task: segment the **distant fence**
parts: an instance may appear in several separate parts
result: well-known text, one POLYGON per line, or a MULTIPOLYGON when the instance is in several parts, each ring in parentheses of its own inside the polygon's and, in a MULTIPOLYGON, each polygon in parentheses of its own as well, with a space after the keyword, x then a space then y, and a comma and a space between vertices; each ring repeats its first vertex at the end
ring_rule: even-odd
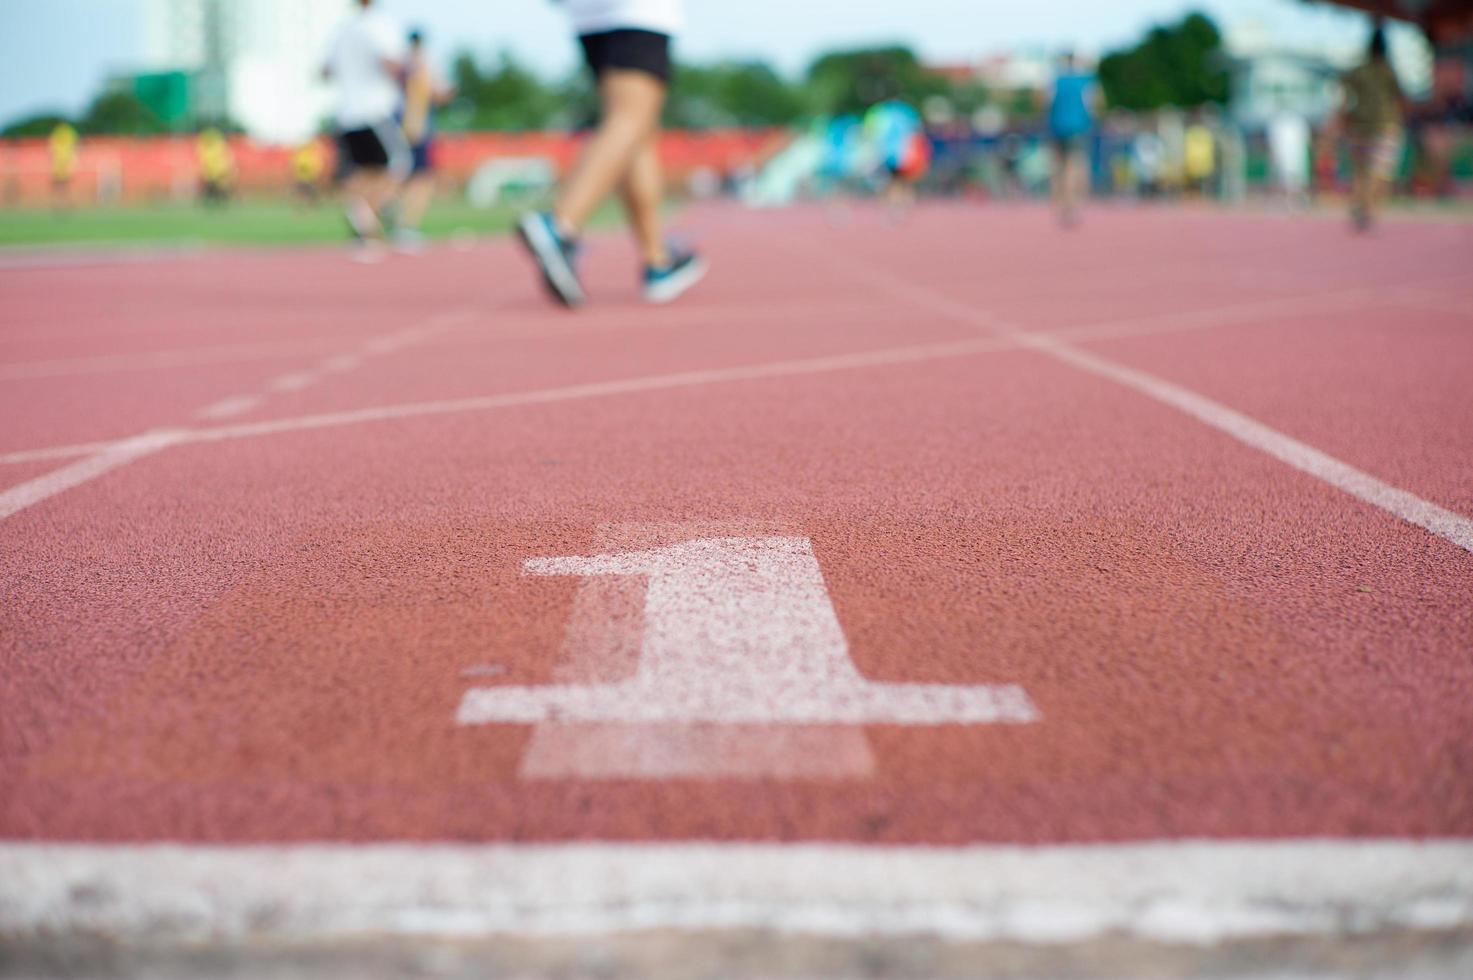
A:
MULTIPOLYGON (((74 201, 114 201, 185 200, 194 197, 199 183, 199 167, 194 136, 144 138, 88 137, 81 144, 70 192, 74 201)), ((450 133, 438 138, 435 163, 446 181, 463 184, 482 163, 501 157, 549 159, 561 171, 577 154, 582 137, 565 133, 450 133)), ((661 157, 671 174, 680 179, 701 168, 723 173, 761 164, 788 140, 786 131, 769 129, 667 132, 661 138, 661 157)), ((46 139, 0 141, 0 202, 8 206, 42 205, 52 200, 52 168, 46 139)), ((292 185, 292 147, 262 144, 243 136, 229 140, 238 172, 237 186, 243 193, 279 193, 292 185)), ((323 140, 330 175, 333 157, 332 140, 323 140)))

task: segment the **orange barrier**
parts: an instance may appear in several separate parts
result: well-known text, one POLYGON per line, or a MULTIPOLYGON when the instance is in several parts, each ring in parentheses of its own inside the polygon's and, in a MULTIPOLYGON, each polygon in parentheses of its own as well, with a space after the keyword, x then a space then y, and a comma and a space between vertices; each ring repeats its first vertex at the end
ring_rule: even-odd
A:
MULTIPOLYGON (((82 139, 70 193, 76 202, 191 199, 198 190, 199 174, 195 136, 146 138, 90 137, 82 139)), ((535 157, 550 159, 561 171, 577 153, 581 137, 564 133, 529 132, 525 133, 444 133, 437 142, 436 164, 447 183, 464 183, 479 165, 494 158, 535 157)), ((723 172, 762 162, 788 139, 782 129, 674 131, 662 135, 661 154, 670 173, 678 179, 701 167, 723 172)), ((52 199, 52 174, 47 140, 33 139, 0 142, 0 202, 9 205, 36 205, 52 199)), ((261 144, 245 137, 229 139, 238 172, 237 187, 243 192, 284 192, 293 183, 290 163, 293 147, 261 144)), ((331 140, 324 140, 330 172, 332 157, 331 140)))

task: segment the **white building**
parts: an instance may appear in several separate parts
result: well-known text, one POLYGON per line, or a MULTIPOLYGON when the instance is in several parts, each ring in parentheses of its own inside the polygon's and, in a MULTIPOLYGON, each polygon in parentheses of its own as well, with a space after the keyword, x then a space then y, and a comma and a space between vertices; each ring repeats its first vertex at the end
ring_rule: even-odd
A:
POLYGON ((352 0, 147 0, 146 32, 149 67, 156 70, 186 70, 198 73, 197 110, 204 116, 224 114, 260 139, 278 142, 294 142, 314 133, 330 109, 330 92, 319 75, 333 30, 352 8, 352 0))

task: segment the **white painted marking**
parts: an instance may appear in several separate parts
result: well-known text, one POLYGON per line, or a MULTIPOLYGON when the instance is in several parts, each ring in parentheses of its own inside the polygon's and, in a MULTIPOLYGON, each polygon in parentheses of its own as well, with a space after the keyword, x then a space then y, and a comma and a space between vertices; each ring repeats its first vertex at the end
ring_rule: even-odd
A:
POLYGON ((490 665, 480 665, 468 667, 461 671, 461 675, 469 677, 484 676, 499 676, 505 673, 507 669, 502 665, 492 664, 490 665))
MULTIPOLYGON (((482 411, 535 404, 613 396, 682 387, 900 365, 1016 351, 1027 346, 1021 341, 1001 337, 935 343, 729 369, 675 373, 578 386, 449 401, 380 406, 348 412, 283 419, 257 426, 197 430, 192 438, 203 441, 263 436, 293 431, 412 418, 427 415, 482 411)), ((1114 320, 1031 335, 1069 339, 1097 340, 1152 335, 1254 322, 1259 317, 1284 311, 1277 300, 1131 320, 1114 320)), ((115 443, 100 442, 0 453, 0 465, 73 457, 97 452, 115 443)), ((1345 302, 1360 302, 1364 297, 1360 291, 1302 298, 1298 312, 1332 311, 1345 302)), ((956 310, 978 315, 957 303, 956 310)), ((548 335, 540 329, 535 335, 548 335)))
POLYGON ((183 441, 185 434, 180 431, 156 431, 114 444, 92 456, 84 458, 63 468, 33 479, 0 493, 0 519, 8 518, 25 509, 131 462, 183 441))
POLYGON ((322 371, 333 373, 345 373, 356 369, 362 365, 362 359, 355 355, 347 354, 333 357, 324 362, 322 366, 322 371))
MULTIPOLYGON (((1104 339, 1208 328, 1235 322, 1254 322, 1252 311, 1242 309, 1225 316, 1214 316, 1212 310, 1196 311, 1165 318, 1146 318, 1133 329, 1128 321, 1082 326, 1054 332, 1023 333, 1009 324, 925 290, 913 293, 909 284, 898 283, 903 290, 951 316, 1000 333, 994 338, 903 347, 727 369, 685 372, 527 392, 446 401, 392 405, 345 412, 304 416, 254 424, 193 430, 181 437, 180 442, 207 442, 256 437, 323 428, 606 397, 687 387, 920 363, 1035 347, 1038 339, 1056 338, 1104 339)), ((51 447, 0 454, 0 465, 71 458, 97 453, 125 444, 128 439, 51 447)), ((461 312, 446 317, 464 319, 470 314, 461 312)), ((877 280, 898 285, 882 273, 877 280)), ((1382 484, 1399 494, 1408 492, 1382 484)))
MULTIPOLYGON (((725 537, 694 540, 651 550, 586 558, 532 559, 523 566, 530 575, 636 577, 647 581, 640 618, 622 632, 615 618, 611 654, 633 629, 643 634, 632 678, 596 683, 474 688, 465 694, 456 718, 460 724, 541 723, 523 761, 522 774, 530 778, 642 778, 764 776, 843 778, 870 775, 874 761, 862 731, 823 732, 825 726, 1029 723, 1039 715, 1023 690, 1017 686, 881 683, 865 679, 855 667, 809 540, 796 537, 725 537)), ((575 630, 595 626, 579 621, 575 630)))
POLYGON ((57 251, 49 253, 44 250, 31 251, 26 254, 0 254, 0 271, 22 271, 72 268, 105 265, 127 265, 196 258, 202 250, 199 243, 192 243, 155 247, 130 247, 89 251, 57 251))
POLYGON ((299 342, 285 342, 276 344, 239 345, 187 350, 159 351, 141 354, 56 359, 13 363, 0 365, 0 379, 25 379, 150 370, 267 359, 303 353, 321 347, 321 343, 299 342))
POLYGON ((1280 935, 1343 935, 1402 929, 1453 929, 1473 926, 1473 843, 1465 841, 1303 840, 1278 842, 1196 841, 1037 847, 885 847, 745 844, 512 846, 313 845, 200 847, 0 844, 0 935, 41 935, 78 930, 135 940, 222 939, 340 939, 365 935, 582 935, 645 930, 760 930, 833 937, 931 935, 954 941, 1081 942, 1114 934, 1177 944, 1280 935))
MULTIPOLYGON (((71 466, 21 485, 0 496, 0 502, 13 501, 13 508, 7 511, 0 505, 0 521, 37 502, 93 479, 135 459, 172 445, 191 441, 190 430, 171 430, 165 433, 154 432, 123 440, 11 453, 0 455, 0 464, 13 464, 85 455, 84 459, 71 466), (161 435, 168 438, 160 443, 161 435)), ((435 316, 420 325, 391 336, 396 348, 427 339, 471 318, 474 311, 462 309, 435 316)), ((219 418, 239 414, 257 407, 266 395, 230 397, 203 409, 196 417, 219 418)), ((320 375, 311 371, 278 377, 269 388, 279 391, 299 390, 319 379, 320 375)), ((359 355, 345 355, 326 362, 330 370, 349 370, 362 364, 359 355)))
POLYGON ((100 453, 117 446, 127 440, 109 440, 89 443, 65 445, 29 450, 23 450, 0 454, 0 464, 13 465, 62 459, 68 459, 100 453))
MULTIPOLYGON (((523 755, 519 773, 526 779, 808 779, 862 779, 874 773, 875 762, 866 733, 856 726, 745 725, 690 723, 579 723, 545 722, 536 725, 523 755)), ((618 682, 638 673, 645 631, 647 588, 645 576, 590 576, 582 580, 564 638, 564 661, 555 668, 553 680, 562 683, 618 682)), ((763 527, 740 523, 668 525, 616 525, 600 529, 599 546, 619 551, 642 550, 699 538, 762 533, 763 527)))
POLYGON ((1465 318, 1473 318, 1473 300, 1461 300, 1455 297, 1432 295, 1422 292, 1405 295, 1401 298, 1401 304, 1432 312, 1444 313, 1465 318))
POLYGON ((1473 552, 1473 521, 1373 476, 1288 435, 1195 392, 1155 376, 1048 338, 1035 338, 1033 346, 1066 363, 1118 383, 1179 410, 1220 431, 1350 495, 1424 529, 1469 552, 1473 552))
POLYGON ((1467 551, 1473 552, 1473 520, 1396 487, 1222 404, 1176 384, 1078 348, 1056 335, 1028 331, 988 312, 974 309, 934 290, 897 278, 884 269, 865 263, 838 264, 850 275, 950 318, 993 333, 1069 365, 1117 383, 1177 409, 1222 432, 1352 496, 1426 530, 1467 551))
POLYGON ((251 395, 229 397, 204 408, 197 413, 197 417, 203 419, 214 419, 227 418, 246 413, 258 407, 262 401, 261 396, 251 395))
POLYGON ((281 376, 273 380, 268 387, 273 391, 286 393, 299 391, 309 386, 318 379, 314 372, 307 371, 293 373, 281 376))

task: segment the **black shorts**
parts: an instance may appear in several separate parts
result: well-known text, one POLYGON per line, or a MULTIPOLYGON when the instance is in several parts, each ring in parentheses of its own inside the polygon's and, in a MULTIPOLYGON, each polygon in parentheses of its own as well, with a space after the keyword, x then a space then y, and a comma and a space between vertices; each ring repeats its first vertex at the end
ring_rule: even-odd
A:
POLYGON ((586 63, 596 78, 601 78, 605 71, 611 69, 637 70, 649 73, 668 85, 672 77, 671 40, 668 35, 650 31, 631 29, 620 29, 584 35, 580 39, 586 63))
POLYGON ((392 170, 401 176, 408 175, 412 166, 411 151, 406 139, 397 123, 389 121, 376 126, 346 131, 340 135, 340 145, 346 156, 350 170, 392 170))
POLYGON ((1087 133, 1064 134, 1054 134, 1050 135, 1050 142, 1055 152, 1059 157, 1070 158, 1086 155, 1089 148, 1089 137, 1087 133))

